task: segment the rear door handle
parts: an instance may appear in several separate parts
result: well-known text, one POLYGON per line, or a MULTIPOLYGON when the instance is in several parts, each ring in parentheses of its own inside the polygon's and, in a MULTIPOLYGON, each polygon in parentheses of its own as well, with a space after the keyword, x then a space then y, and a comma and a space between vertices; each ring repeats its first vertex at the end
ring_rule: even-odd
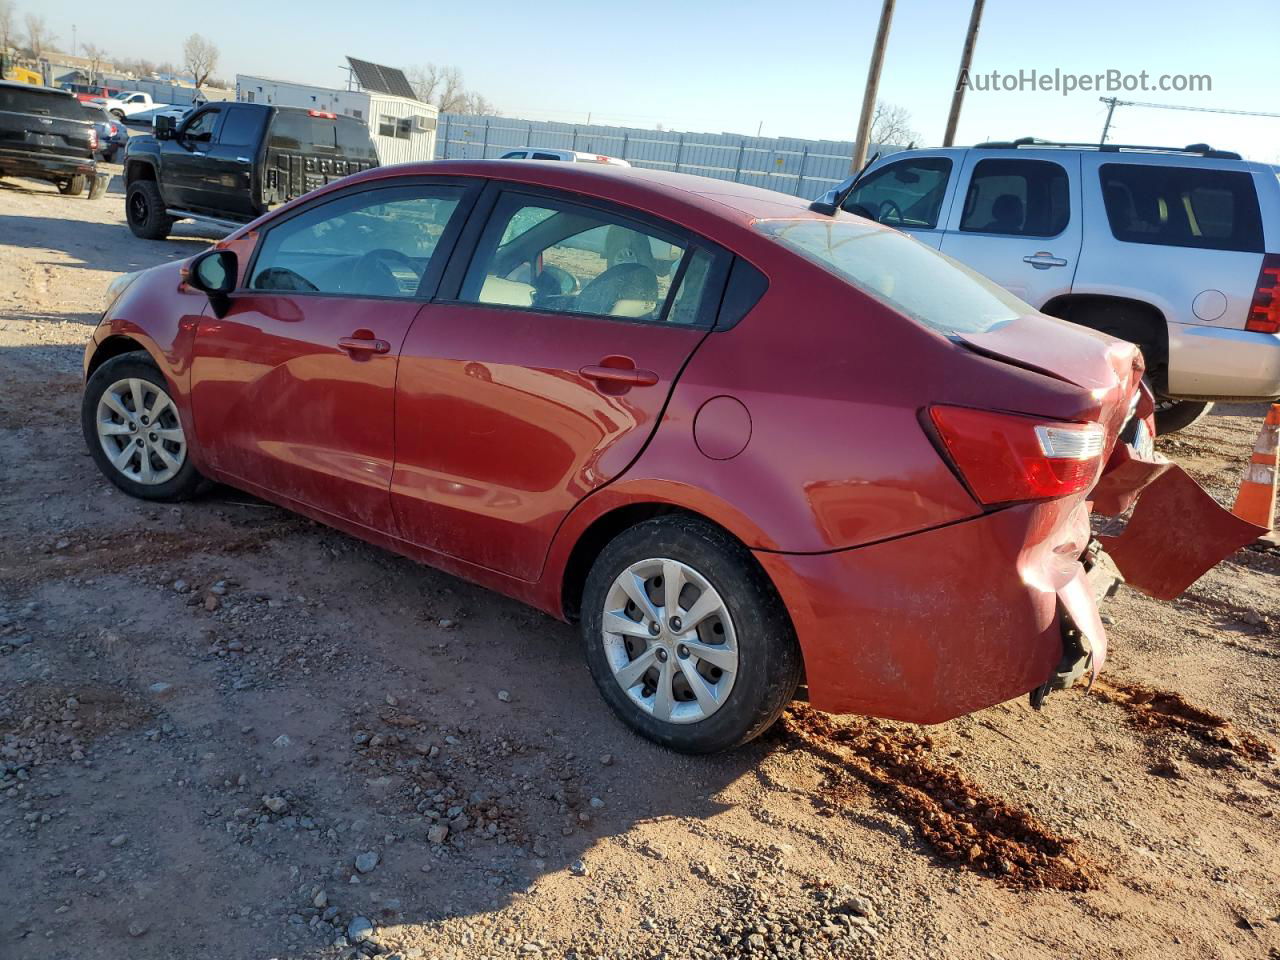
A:
POLYGON ((627 386, 652 386, 657 384, 659 380, 657 373, 649 370, 601 365, 589 365, 581 368, 579 372, 584 378, 600 383, 613 384, 627 386))
POLYGON ((390 352, 391 347, 390 343, 384 340, 367 337, 345 337, 339 339, 338 344, 339 348, 351 354, 386 354, 390 352))
POLYGON ((1046 251, 1042 251, 1032 255, 1023 257, 1023 262, 1027 263, 1038 269, 1047 269, 1051 267, 1059 267, 1066 266, 1068 262, 1065 258, 1056 257, 1051 253, 1046 251))

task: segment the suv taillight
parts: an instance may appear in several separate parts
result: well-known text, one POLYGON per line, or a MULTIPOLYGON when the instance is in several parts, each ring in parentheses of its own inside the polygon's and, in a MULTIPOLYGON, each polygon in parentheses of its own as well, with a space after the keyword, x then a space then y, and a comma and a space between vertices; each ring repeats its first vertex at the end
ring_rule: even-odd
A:
POLYGON ((953 463, 978 500, 986 505, 1053 498, 1087 491, 1094 485, 1100 472, 1105 444, 1105 430, 1100 424, 1045 421, 1038 418, 957 407, 933 406, 928 412, 953 463))
POLYGON ((91 150, 96 150, 98 147, 98 137, 96 128, 90 128, 89 134, 90 146, 91 150))
POLYGON ((1264 333, 1280 333, 1280 254, 1265 254, 1245 326, 1246 330, 1264 333))

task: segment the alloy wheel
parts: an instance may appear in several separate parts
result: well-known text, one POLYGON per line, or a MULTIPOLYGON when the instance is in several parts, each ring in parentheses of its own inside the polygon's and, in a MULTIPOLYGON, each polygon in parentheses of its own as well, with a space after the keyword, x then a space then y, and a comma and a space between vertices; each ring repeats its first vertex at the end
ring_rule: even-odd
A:
POLYGON ((689 565, 672 559, 649 558, 630 565, 617 576, 606 597, 602 629, 605 656, 615 679, 629 699, 657 720, 678 724, 696 723, 711 716, 724 705, 733 687, 739 668, 738 646, 731 617, 723 599, 707 579, 689 565))
POLYGON ((187 448, 184 433, 173 402, 164 390, 143 378, 126 378, 114 382, 102 394, 97 405, 96 428, 102 448, 113 467, 129 480, 146 485, 162 484, 173 478, 185 463, 187 448))

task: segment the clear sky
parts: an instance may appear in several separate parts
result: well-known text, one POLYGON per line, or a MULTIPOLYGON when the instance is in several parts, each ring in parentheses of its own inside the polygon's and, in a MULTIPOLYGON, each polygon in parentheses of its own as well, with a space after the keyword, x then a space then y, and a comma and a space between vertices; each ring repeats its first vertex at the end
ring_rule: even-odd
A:
MULTIPOLYGON (((401 0, 270 2, 240 0, 188 5, 165 0, 133 0, 128 4, 86 4, 81 0, 15 0, 19 14, 41 12, 63 48, 70 47, 73 22, 79 42, 95 42, 117 55, 180 62, 183 37, 201 31, 222 50, 217 73, 231 79, 238 72, 343 87, 345 54, 405 68, 427 62, 458 66, 470 87, 493 101, 504 114, 531 118, 673 128, 696 131, 754 133, 762 121, 765 135, 841 139, 853 138, 881 0, 629 0, 504 0, 447 4, 401 0)), ((1121 92, 1120 98, 1280 113, 1280 0, 1166 0, 1080 0, 1055 5, 1016 0, 987 0, 973 72, 1036 70, 1091 74, 1112 69, 1131 74, 1209 74, 1213 84, 1209 92, 1121 92)), ((969 0, 898 0, 881 83, 880 98, 907 107, 924 145, 940 143, 970 7, 969 0)), ((1097 140, 1106 113, 1097 92, 968 92, 957 139, 960 144, 1028 135, 1067 140, 1097 140)), ((1246 118, 1123 107, 1117 110, 1110 140, 1171 146, 1204 141, 1271 163, 1280 163, 1280 119, 1246 118)))

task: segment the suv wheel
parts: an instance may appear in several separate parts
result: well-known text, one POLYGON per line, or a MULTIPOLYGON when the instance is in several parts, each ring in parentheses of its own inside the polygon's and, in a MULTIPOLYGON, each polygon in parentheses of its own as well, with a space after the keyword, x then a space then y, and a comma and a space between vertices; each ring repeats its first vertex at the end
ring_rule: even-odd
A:
POLYGON ((683 752, 708 753, 732 748, 753 739, 772 725, 793 697, 802 673, 802 661, 790 622, 770 582, 743 546, 712 525, 691 517, 668 517, 649 521, 625 531, 608 544, 593 566, 584 589, 582 629, 589 669, 605 700, 622 720, 648 739, 683 752))
POLYGON ((167 238, 174 222, 174 218, 168 216, 156 183, 150 180, 136 180, 128 186, 126 197, 126 216, 130 228, 135 235, 143 239, 162 240, 167 238))
POLYGON ((1200 421, 1213 409, 1214 403, 1210 401, 1178 401, 1156 396, 1155 419, 1157 435, 1164 435, 1184 429, 1200 421))
POLYGON ((199 491, 203 482, 188 455, 187 438, 163 374, 145 352, 135 351, 106 360, 88 380, 83 394, 81 415, 83 435, 93 458, 106 477, 124 492, 141 499, 167 501, 188 499, 199 491))
POLYGON ((76 175, 67 180, 57 182, 57 188, 61 194, 72 196, 78 196, 83 193, 85 185, 86 179, 84 175, 76 175))

